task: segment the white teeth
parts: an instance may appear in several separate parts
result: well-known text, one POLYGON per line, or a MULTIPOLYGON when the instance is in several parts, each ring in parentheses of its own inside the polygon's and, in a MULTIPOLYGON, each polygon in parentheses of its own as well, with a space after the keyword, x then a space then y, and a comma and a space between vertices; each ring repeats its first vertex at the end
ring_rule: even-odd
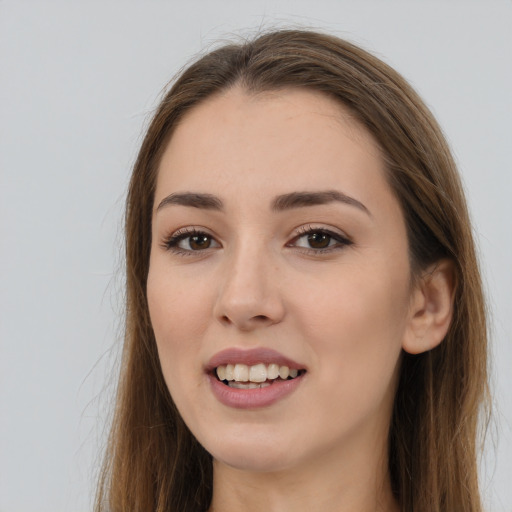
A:
POLYGON ((226 366, 219 366, 218 368, 217 366, 216 372, 219 379, 220 380, 226 380, 226 366))
POLYGON ((294 378, 299 375, 299 370, 294 368, 290 369, 287 365, 280 366, 276 363, 272 363, 268 365, 261 363, 250 366, 238 363, 234 364, 221 365, 216 368, 216 373, 219 380, 228 381, 229 385, 233 383, 232 387, 247 389, 251 389, 255 387, 266 387, 262 384, 270 385, 270 381, 280 378, 285 381, 289 377, 294 378), (255 384, 255 386, 251 386, 248 384, 255 384), (240 383, 248 383, 243 385, 240 383))
POLYGON ((234 366, 233 364, 229 364, 225 366, 226 370, 225 379, 222 380, 227 380, 229 381, 234 380, 234 366))
POLYGON ((277 379, 275 378, 279 377, 279 365, 274 363, 269 365, 268 364, 267 373, 267 378, 270 379, 277 379))
POLYGON ((256 364, 258 365, 251 366, 249 372, 249 379, 251 382, 258 383, 265 382, 267 379, 267 369, 265 365, 263 364, 256 364))
POLYGON ((262 388, 272 385, 269 383, 265 382, 260 384, 251 382, 245 383, 233 381, 228 382, 229 387, 240 389, 251 389, 262 388))
POLYGON ((247 365, 241 364, 236 364, 234 368, 234 373, 233 371, 234 379, 235 381, 240 382, 245 382, 249 380, 249 368, 247 365))

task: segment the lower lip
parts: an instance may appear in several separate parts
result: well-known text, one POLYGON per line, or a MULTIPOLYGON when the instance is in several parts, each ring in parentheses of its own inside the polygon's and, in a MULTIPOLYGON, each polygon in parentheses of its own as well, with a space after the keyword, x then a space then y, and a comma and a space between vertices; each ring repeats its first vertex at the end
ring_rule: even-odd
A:
POLYGON ((208 375, 213 393, 220 402, 225 405, 233 408, 244 409, 254 409, 269 406, 291 394, 300 385, 304 375, 285 381, 276 381, 270 385, 262 388, 248 389, 244 389, 232 388, 220 381, 214 375, 208 375))

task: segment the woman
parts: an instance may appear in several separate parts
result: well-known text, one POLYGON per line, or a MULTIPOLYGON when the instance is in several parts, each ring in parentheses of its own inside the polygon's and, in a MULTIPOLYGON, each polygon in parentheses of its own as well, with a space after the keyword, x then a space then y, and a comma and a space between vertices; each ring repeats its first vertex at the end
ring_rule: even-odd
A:
POLYGON ((204 56, 183 72, 161 103, 149 127, 133 171, 127 203, 127 328, 117 406, 98 497, 98 510, 191 511, 271 510, 476 512, 481 510, 476 468, 478 416, 486 393, 486 336, 485 309, 466 204, 455 166, 439 127, 419 97, 396 72, 370 54, 338 38, 312 32, 291 30, 270 33, 240 45, 227 45, 204 56))

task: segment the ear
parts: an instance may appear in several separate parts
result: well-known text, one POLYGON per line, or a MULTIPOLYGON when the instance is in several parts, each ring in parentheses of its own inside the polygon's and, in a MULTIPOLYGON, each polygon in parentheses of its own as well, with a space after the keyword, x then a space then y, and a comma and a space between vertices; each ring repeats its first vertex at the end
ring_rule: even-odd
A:
POLYGON ((404 336, 402 347, 407 353, 418 354, 432 349, 441 343, 448 331, 452 319, 455 284, 454 267, 452 260, 443 259, 430 266, 420 277, 412 293, 408 323, 404 336))

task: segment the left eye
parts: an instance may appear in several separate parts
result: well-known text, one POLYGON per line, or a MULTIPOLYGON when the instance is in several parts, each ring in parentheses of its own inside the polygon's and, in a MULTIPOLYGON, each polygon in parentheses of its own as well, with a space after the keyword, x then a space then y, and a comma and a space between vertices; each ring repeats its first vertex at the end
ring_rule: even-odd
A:
POLYGON ((293 242, 290 245, 303 248, 317 250, 317 251, 350 245, 352 242, 340 235, 326 230, 311 230, 295 238, 293 242))

